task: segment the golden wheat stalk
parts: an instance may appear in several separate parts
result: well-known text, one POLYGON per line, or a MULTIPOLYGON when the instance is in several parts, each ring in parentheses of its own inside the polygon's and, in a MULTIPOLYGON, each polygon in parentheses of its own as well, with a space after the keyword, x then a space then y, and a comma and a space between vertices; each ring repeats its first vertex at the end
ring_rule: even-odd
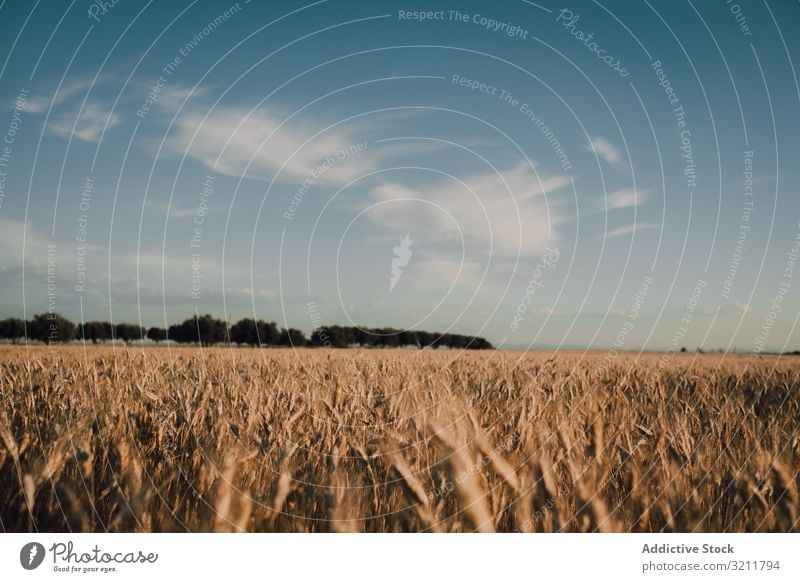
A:
POLYGON ((447 432, 436 421, 430 420, 429 425, 433 438, 443 445, 447 453, 445 462, 458 499, 460 507, 471 523, 474 531, 485 533, 495 532, 494 520, 486 501, 488 495, 478 480, 479 470, 469 458, 466 449, 466 445, 459 446, 447 432))

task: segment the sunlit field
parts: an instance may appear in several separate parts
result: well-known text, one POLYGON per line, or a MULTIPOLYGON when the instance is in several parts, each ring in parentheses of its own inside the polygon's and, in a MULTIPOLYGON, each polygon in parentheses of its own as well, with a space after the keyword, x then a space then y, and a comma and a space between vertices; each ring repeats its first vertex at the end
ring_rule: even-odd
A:
POLYGON ((800 468, 798 358, 684 354, 652 354, 476 352, 420 350, 236 349, 7 346, 0 348, 0 527, 5 531, 281 531, 434 531, 575 532, 796 531, 798 527, 798 472, 800 468))

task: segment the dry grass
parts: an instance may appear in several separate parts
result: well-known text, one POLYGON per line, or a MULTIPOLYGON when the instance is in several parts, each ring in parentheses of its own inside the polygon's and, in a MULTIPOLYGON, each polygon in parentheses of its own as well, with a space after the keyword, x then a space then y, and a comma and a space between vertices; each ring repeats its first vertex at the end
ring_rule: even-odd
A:
POLYGON ((791 359, 675 355, 662 371, 655 356, 621 356, 601 368, 601 356, 388 351, 148 349, 0 348, 0 528, 11 531, 797 531, 800 400, 797 387, 800 367, 791 359))

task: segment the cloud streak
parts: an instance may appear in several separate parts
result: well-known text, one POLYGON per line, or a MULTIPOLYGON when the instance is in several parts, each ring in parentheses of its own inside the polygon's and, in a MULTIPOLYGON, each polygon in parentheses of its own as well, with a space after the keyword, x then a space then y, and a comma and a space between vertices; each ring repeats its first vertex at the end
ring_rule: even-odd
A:
POLYGON ((204 119, 205 114, 195 109, 181 114, 176 122, 177 131, 167 142, 172 153, 185 154, 199 161, 211 169, 227 175, 240 176, 245 173, 248 178, 260 180, 271 180, 279 170, 284 180, 301 181, 308 179, 332 185, 342 185, 378 168, 386 158, 426 151, 438 146, 413 144, 396 144, 376 148, 370 137, 381 130, 391 117, 377 120, 371 119, 369 125, 354 123, 333 127, 323 121, 312 119, 294 120, 284 123, 285 117, 278 111, 262 109, 251 112, 236 108, 223 108, 214 111, 204 119))
POLYGON ((606 196, 604 200, 598 201, 599 210, 610 210, 636 207, 647 202, 648 198, 648 190, 637 190, 633 188, 624 188, 616 191, 606 196))
POLYGON ((117 114, 109 111, 99 102, 92 102, 85 105, 79 114, 75 111, 70 114, 61 114, 56 121, 52 121, 47 125, 50 130, 63 137, 72 136, 84 141, 97 142, 104 132, 119 124, 120 118, 117 114), (77 122, 74 118, 78 115, 77 122))
POLYGON ((653 223, 647 222, 645 223, 636 223, 620 227, 609 231, 605 234, 605 238, 609 239, 612 238, 616 238, 628 235, 640 230, 658 229, 661 225, 658 223, 653 223))
POLYGON ((495 173, 477 174, 463 179, 464 185, 451 180, 438 181, 424 186, 412 188, 393 182, 374 187, 370 192, 371 202, 376 205, 367 215, 378 224, 393 231, 413 233, 412 237, 431 245, 460 242, 463 235, 468 252, 488 253, 491 249, 495 256, 514 257, 519 251, 524 257, 539 252, 556 237, 553 226, 561 220, 555 211, 559 205, 554 199, 545 204, 544 194, 562 189, 570 184, 569 177, 560 175, 544 178, 540 181, 528 165, 521 163, 503 172, 502 178, 495 173))
POLYGON ((618 169, 623 166, 624 160, 622 153, 609 141, 605 138, 600 136, 595 136, 590 141, 589 145, 585 146, 587 150, 594 153, 611 166, 618 169))

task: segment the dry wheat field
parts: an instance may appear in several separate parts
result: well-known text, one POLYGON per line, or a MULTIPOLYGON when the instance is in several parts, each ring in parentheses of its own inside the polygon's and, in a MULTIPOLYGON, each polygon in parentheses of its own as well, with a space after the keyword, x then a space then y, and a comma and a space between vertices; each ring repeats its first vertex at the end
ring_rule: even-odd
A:
POLYGON ((608 355, 390 350, 304 350, 6 346, 0 349, 0 530, 9 532, 114 531, 447 532, 798 531, 800 456, 800 369, 795 358, 700 355, 608 355))

